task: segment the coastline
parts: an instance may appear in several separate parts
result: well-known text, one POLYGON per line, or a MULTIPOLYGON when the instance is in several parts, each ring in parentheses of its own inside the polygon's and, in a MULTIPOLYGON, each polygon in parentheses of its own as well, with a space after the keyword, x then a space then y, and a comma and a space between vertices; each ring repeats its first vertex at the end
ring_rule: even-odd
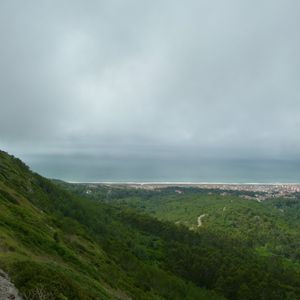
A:
POLYGON ((296 185, 300 185, 300 182, 296 183, 288 182, 290 183, 280 182, 265 183, 257 182, 247 182, 243 183, 235 182, 185 182, 150 182, 120 181, 88 181, 84 182, 76 181, 66 181, 67 183, 74 184, 94 184, 115 185, 170 185, 174 186, 179 185, 191 185, 189 186, 196 185, 235 185, 233 186, 240 185, 248 185, 276 186, 280 185, 283 186, 296 185))

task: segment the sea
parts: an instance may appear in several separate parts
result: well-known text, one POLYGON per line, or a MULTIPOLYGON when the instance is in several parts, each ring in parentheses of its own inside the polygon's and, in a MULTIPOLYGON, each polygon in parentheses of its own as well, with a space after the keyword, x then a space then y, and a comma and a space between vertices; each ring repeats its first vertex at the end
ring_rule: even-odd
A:
POLYGON ((53 178, 73 182, 120 182, 124 183, 128 182, 145 183, 149 182, 164 183, 180 182, 193 183, 300 183, 300 160, 257 159, 249 159, 245 158, 241 159, 223 159, 217 158, 199 159, 182 157, 177 159, 168 159, 129 157, 101 157, 81 155, 80 156, 68 155, 40 155, 38 156, 28 156, 22 157, 32 170, 41 174, 49 178, 53 178))

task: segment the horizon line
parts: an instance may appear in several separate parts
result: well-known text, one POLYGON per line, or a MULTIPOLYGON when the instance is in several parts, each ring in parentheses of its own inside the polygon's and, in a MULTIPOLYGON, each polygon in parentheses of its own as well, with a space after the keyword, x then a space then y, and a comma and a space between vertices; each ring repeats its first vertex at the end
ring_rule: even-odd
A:
POLYGON ((185 181, 181 182, 174 182, 170 181, 162 182, 164 181, 158 182, 151 182, 143 181, 139 182, 135 181, 64 181, 71 184, 101 184, 122 185, 300 185, 300 182, 246 182, 194 182, 189 182, 185 181))

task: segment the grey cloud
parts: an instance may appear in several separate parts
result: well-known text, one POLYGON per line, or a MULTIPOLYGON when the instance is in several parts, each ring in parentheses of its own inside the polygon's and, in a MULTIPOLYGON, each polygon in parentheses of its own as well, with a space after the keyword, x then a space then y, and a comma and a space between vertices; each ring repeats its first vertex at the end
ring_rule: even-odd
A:
POLYGON ((115 158, 145 156, 144 160, 151 158, 159 160, 169 155, 182 159, 187 156, 203 158, 208 157, 229 158, 270 158, 283 159, 299 157, 300 141, 298 136, 300 105, 299 97, 300 61, 299 14, 300 4, 297 0, 231 1, 114 1, 2 1, 0 5, 0 95, 1 99, 0 120, 0 146, 21 156, 80 154, 103 157, 112 152, 115 158))

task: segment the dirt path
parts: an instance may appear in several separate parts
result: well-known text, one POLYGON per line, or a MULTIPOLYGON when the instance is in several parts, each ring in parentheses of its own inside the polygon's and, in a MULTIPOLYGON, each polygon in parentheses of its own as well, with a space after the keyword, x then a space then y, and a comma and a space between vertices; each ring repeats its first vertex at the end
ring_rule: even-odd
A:
POLYGON ((22 300, 22 299, 19 295, 18 291, 14 285, 10 280, 7 274, 0 269, 0 300, 22 300))
POLYGON ((203 214, 199 216, 197 220, 198 224, 198 227, 201 227, 202 225, 202 220, 206 215, 207 214, 203 214))

